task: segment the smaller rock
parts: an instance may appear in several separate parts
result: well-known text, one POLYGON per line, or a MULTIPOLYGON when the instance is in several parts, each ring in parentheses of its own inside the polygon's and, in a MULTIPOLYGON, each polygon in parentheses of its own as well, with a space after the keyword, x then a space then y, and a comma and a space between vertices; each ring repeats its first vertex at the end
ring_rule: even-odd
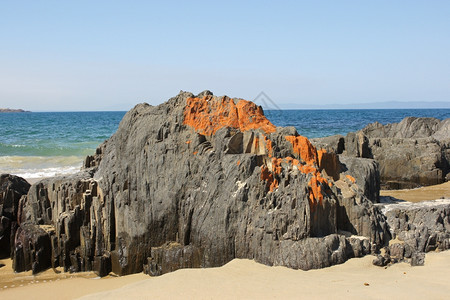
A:
POLYGON ((411 261, 411 266, 423 266, 425 261, 425 253, 421 252, 415 252, 412 254, 411 261))
POLYGON ((104 255, 100 256, 96 256, 94 257, 93 270, 98 276, 103 277, 108 275, 111 271, 111 257, 107 255, 104 255))
POLYGON ((394 258, 400 261, 404 259, 404 255, 405 249, 404 244, 398 243, 394 243, 389 246, 389 251, 391 258, 394 258))
POLYGON ((372 261, 372 264, 378 266, 383 267, 389 264, 391 260, 390 259, 387 255, 383 256, 379 255, 372 261))

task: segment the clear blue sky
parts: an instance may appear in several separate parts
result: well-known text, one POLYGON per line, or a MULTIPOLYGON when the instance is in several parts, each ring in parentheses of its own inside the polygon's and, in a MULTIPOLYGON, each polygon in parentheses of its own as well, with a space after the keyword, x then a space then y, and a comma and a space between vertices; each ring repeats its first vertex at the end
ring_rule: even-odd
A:
POLYGON ((450 1, 362 1, 219 1, 38 1, 0 0, 0 107, 22 108, 36 111, 81 110, 127 110, 140 102, 159 104, 184 89, 196 93, 208 88, 218 95, 253 99, 262 90, 282 107, 293 105, 300 107, 315 104, 384 102, 389 101, 450 101, 450 1))

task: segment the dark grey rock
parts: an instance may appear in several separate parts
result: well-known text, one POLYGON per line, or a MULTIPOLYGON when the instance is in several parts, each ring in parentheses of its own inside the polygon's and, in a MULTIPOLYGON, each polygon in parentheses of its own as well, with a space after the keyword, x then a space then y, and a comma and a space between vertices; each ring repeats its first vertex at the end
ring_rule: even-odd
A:
POLYGON ((418 202, 420 203, 398 202, 382 203, 378 205, 385 216, 392 237, 398 240, 400 243, 392 243, 389 248, 391 257, 401 261, 405 258, 411 258, 411 265, 420 263, 422 253, 438 250, 442 251, 450 249, 450 199, 441 199, 441 200, 418 202))
POLYGON ((431 118, 421 118, 407 117, 400 122, 384 125, 376 122, 367 126, 358 132, 350 133, 345 137, 343 146, 337 147, 337 141, 341 141, 341 136, 328 137, 313 140, 315 145, 322 145, 330 143, 326 148, 337 153, 352 157, 373 158, 378 162, 380 171, 381 187, 390 189, 413 188, 418 186, 439 184, 448 181, 450 169, 450 119, 442 120, 431 118))
POLYGON ((159 247, 152 247, 151 251, 151 255, 148 259, 147 265, 144 265, 144 273, 148 274, 152 276, 157 276, 183 268, 198 268, 203 266, 204 257, 200 249, 192 245, 182 246, 180 243, 167 243, 159 247))
MULTIPOLYGON (((353 147, 342 148, 342 138, 335 139, 337 152, 354 153, 350 156, 330 154, 322 157, 323 161, 305 165, 307 158, 300 155, 298 151, 306 151, 310 156, 318 155, 317 149, 306 144, 297 151, 285 136, 298 136, 295 128, 276 128, 270 135, 258 128, 246 130, 224 126, 210 136, 184 123, 188 98, 195 96, 190 93, 182 92, 177 96, 156 107, 141 103, 125 115, 116 133, 85 160, 84 170, 75 175, 45 179, 33 185, 18 204, 17 214, 18 226, 14 248, 14 267, 16 271, 31 269, 36 272, 50 266, 73 272, 93 270, 101 277, 111 272, 122 275, 144 271, 149 274, 158 275, 181 268, 221 266, 234 258, 249 258, 268 265, 279 265, 306 270, 341 263, 350 258, 376 253, 394 237, 404 242, 404 249, 388 248, 394 262, 400 259, 402 250, 404 257, 411 257, 417 252, 448 248, 450 244, 447 234, 448 211, 445 207, 437 213, 434 207, 415 213, 402 209, 395 213, 388 211, 385 206, 373 204, 379 201, 379 167, 373 160, 361 157, 375 156, 367 134, 358 133, 343 140, 353 147)), ((225 109, 222 116, 233 113, 232 107, 238 103, 226 97, 215 98, 206 90, 198 96, 215 105, 229 103, 229 113, 225 109)), ((380 263, 384 264, 392 258, 386 255, 380 263)), ((249 110, 258 111, 258 107, 252 106, 249 110)))
POLYGON ((103 254, 103 255, 94 257, 93 266, 93 270, 98 276, 102 277, 106 276, 110 273, 112 269, 111 264, 111 257, 108 253, 103 254))
POLYGON ((345 137, 341 135, 335 135, 333 136, 326 137, 320 138, 314 138, 310 140, 316 148, 321 149, 325 149, 327 152, 332 153, 341 154, 344 152, 345 148, 345 137))
POLYGON ((414 252, 412 256, 411 257, 411 266, 423 266, 425 262, 425 253, 421 252, 414 252))
MULTIPOLYGON (((72 176, 45 179, 33 185, 25 198, 20 201, 20 225, 51 226, 55 230, 48 236, 49 254, 46 263, 54 267, 61 266, 68 271, 93 270, 102 277, 111 271, 120 275, 143 271, 156 275, 183 267, 203 267, 220 266, 235 258, 249 258, 268 265, 281 265, 299 269, 320 268, 343 262, 347 259, 375 252, 388 241, 389 235, 384 217, 368 198, 376 199, 376 191, 364 184, 376 180, 376 166, 371 162, 354 163, 347 161, 345 174, 333 166, 340 160, 329 160, 329 167, 315 165, 315 169, 329 172, 328 184, 318 182, 320 200, 313 198, 311 183, 317 174, 302 172, 285 158, 303 160, 284 136, 298 134, 294 128, 277 128, 269 135, 258 129, 242 131, 225 126, 209 137, 183 123, 187 98, 195 95, 183 92, 161 105, 155 107, 141 103, 125 115, 116 133, 85 161, 85 170, 72 176), (339 234, 342 230, 350 232, 358 238, 339 234), (344 175, 353 175, 357 182, 353 182, 344 175), (267 140, 271 140, 272 150, 267 147, 267 140)), ((30 250, 16 245, 17 272, 27 268, 30 260, 30 250)), ((207 92, 201 95, 211 97, 209 101, 227 101, 227 98, 214 98, 207 92)))
POLYGON ((388 265, 391 261, 390 257, 388 256, 377 255, 375 259, 372 262, 373 265, 383 267, 388 265))
POLYGON ((400 261, 404 259, 405 248, 404 244, 400 243, 394 243, 389 246, 389 253, 391 258, 394 258, 400 261))
POLYGON ((19 207, 20 198, 28 193, 30 185, 25 179, 13 175, 5 174, 1 174, 0 177, 0 258, 10 257, 13 245, 11 243, 11 239, 14 237, 19 207))
POLYGON ((342 174, 352 176, 356 181, 357 186, 362 192, 364 196, 365 196, 373 202, 379 202, 380 180, 380 176, 378 164, 374 160, 370 159, 350 157, 342 155, 339 155, 339 159, 341 163, 342 174))
POLYGON ((22 224, 17 230, 15 240, 15 248, 13 258, 13 267, 16 272, 20 272, 30 270, 35 274, 47 269, 51 266, 51 252, 50 237, 48 233, 38 225, 30 224, 22 224))

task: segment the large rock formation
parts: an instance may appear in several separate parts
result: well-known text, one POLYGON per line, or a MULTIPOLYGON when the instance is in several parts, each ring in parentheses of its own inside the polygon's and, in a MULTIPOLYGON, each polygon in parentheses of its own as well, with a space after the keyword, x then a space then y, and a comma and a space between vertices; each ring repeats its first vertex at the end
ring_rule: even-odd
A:
POLYGON ((36 272, 48 266, 62 266, 69 271, 93 270, 102 276, 112 271, 120 275, 143 271, 157 275, 184 267, 209 267, 222 265, 234 258, 250 258, 265 264, 307 269, 324 267, 343 262, 348 258, 376 252, 388 243, 390 236, 385 217, 374 203, 378 198, 379 186, 377 165, 373 161, 354 157, 341 160, 335 154, 315 147, 293 128, 277 128, 265 118, 261 108, 245 100, 214 96, 208 90, 196 96, 185 91, 156 107, 141 103, 125 115, 116 133, 98 148, 95 155, 86 158, 84 171, 71 176, 46 179, 33 185, 19 204, 18 219, 20 227, 16 234, 13 257, 16 270, 31 269, 36 272))
POLYGON ((373 158, 379 163, 382 187, 392 189, 417 187, 423 185, 430 185, 442 183, 450 179, 450 118, 442 121, 432 118, 423 118, 407 117, 399 123, 383 125, 377 122, 369 125, 357 132, 349 133, 346 137, 336 136, 316 139, 312 140, 313 144, 319 147, 323 147, 330 152, 351 157, 373 158))
POLYGON ((20 177, 6 174, 1 174, 0 177, 0 258, 9 257, 12 252, 11 248, 14 243, 10 243, 12 239, 14 242, 15 231, 17 227, 17 216, 19 208, 19 201, 22 196, 27 194, 30 187, 30 184, 20 177))
POLYGON ((214 96, 207 91, 197 96, 185 92, 156 107, 141 103, 126 114, 115 134, 97 149, 96 154, 86 159, 84 171, 72 176, 47 179, 32 186, 26 198, 22 199, 20 218, 21 229, 16 235, 15 266, 20 270, 35 266, 63 266, 69 271, 94 270, 103 276, 111 270, 118 274, 127 274, 146 270, 154 275, 181 267, 220 266, 234 258, 251 258, 266 264, 305 269, 324 267, 375 251, 385 242, 388 233, 384 220, 367 196, 376 198, 368 183, 377 174, 376 165, 349 162, 342 166, 336 155, 315 148, 293 128, 277 128, 265 118, 261 108, 248 101, 214 96), (51 253, 45 263, 37 253, 51 253), (363 171, 352 177, 352 168, 363 171), (32 245, 32 251, 22 245, 32 245))

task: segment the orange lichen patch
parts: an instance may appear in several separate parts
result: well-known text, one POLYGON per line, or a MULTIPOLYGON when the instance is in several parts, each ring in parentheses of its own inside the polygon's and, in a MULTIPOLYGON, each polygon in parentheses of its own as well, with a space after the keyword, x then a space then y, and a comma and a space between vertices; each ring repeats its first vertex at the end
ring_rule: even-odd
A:
POLYGON ((254 103, 250 101, 243 100, 239 100, 236 106, 238 110, 239 124, 241 131, 244 131, 254 129, 262 129, 266 133, 272 133, 276 131, 276 126, 271 123, 264 115, 262 108, 254 103))
POLYGON ((241 165, 240 164, 240 160, 237 161, 237 166, 241 165))
POLYGON ((198 152, 198 151, 196 151, 192 153, 194 154, 192 155, 196 155, 198 152))
POLYGON ((294 166, 298 166, 296 167, 300 166, 300 164, 299 160, 295 159, 291 157, 286 157, 285 159, 287 163, 288 163, 294 166))
POLYGON ((252 142, 252 149, 256 150, 255 151, 254 153, 258 153, 259 143, 259 138, 257 137, 255 137, 252 142))
POLYGON ((260 129, 267 133, 275 132, 276 128, 264 115, 261 108, 252 102, 244 100, 239 100, 236 105, 233 99, 226 97, 217 98, 212 96, 206 96, 202 98, 187 98, 184 113, 184 124, 192 127, 199 133, 210 136, 216 133, 220 128, 227 127, 237 128, 243 131, 254 129, 260 129))
POLYGON ((261 180, 267 181, 268 183, 272 183, 273 181, 273 177, 272 173, 271 173, 266 165, 262 165, 261 168, 261 174, 260 176, 261 180))
POLYGON ((347 178, 353 183, 357 182, 356 181, 356 179, 350 175, 346 175, 347 178))
POLYGON ((276 174, 280 174, 282 170, 281 164, 282 160, 281 158, 272 158, 272 171, 276 174))
POLYGON ((264 135, 265 144, 266 142, 266 147, 269 158, 271 158, 273 155, 273 150, 272 141, 265 136, 264 135))
POLYGON ((292 144, 294 153, 299 155, 299 156, 306 164, 311 165, 318 165, 318 157, 316 149, 305 136, 285 136, 286 140, 287 140, 292 144))
POLYGON ((192 142, 189 140, 184 143, 189 144, 192 142))
POLYGON ((282 159, 280 158, 272 158, 271 163, 271 169, 266 165, 262 165, 261 168, 261 180, 262 180, 266 181, 269 186, 269 191, 272 192, 278 187, 279 183, 278 179, 275 176, 281 174, 282 170, 282 166, 281 165, 282 159))
POLYGON ((327 152, 325 149, 321 149, 317 150, 318 163, 319 165, 320 166, 323 159, 327 152))
POLYGON ((322 188, 320 184, 320 183, 324 184, 328 184, 327 180, 320 175, 320 173, 318 173, 313 176, 308 184, 311 190, 310 191, 309 197, 310 201, 310 205, 311 209, 314 209, 317 204, 323 205, 322 204, 323 199, 322 188))
POLYGON ((299 165, 298 167, 301 172, 305 174, 314 173, 318 172, 316 171, 318 170, 314 167, 309 165, 299 165))

